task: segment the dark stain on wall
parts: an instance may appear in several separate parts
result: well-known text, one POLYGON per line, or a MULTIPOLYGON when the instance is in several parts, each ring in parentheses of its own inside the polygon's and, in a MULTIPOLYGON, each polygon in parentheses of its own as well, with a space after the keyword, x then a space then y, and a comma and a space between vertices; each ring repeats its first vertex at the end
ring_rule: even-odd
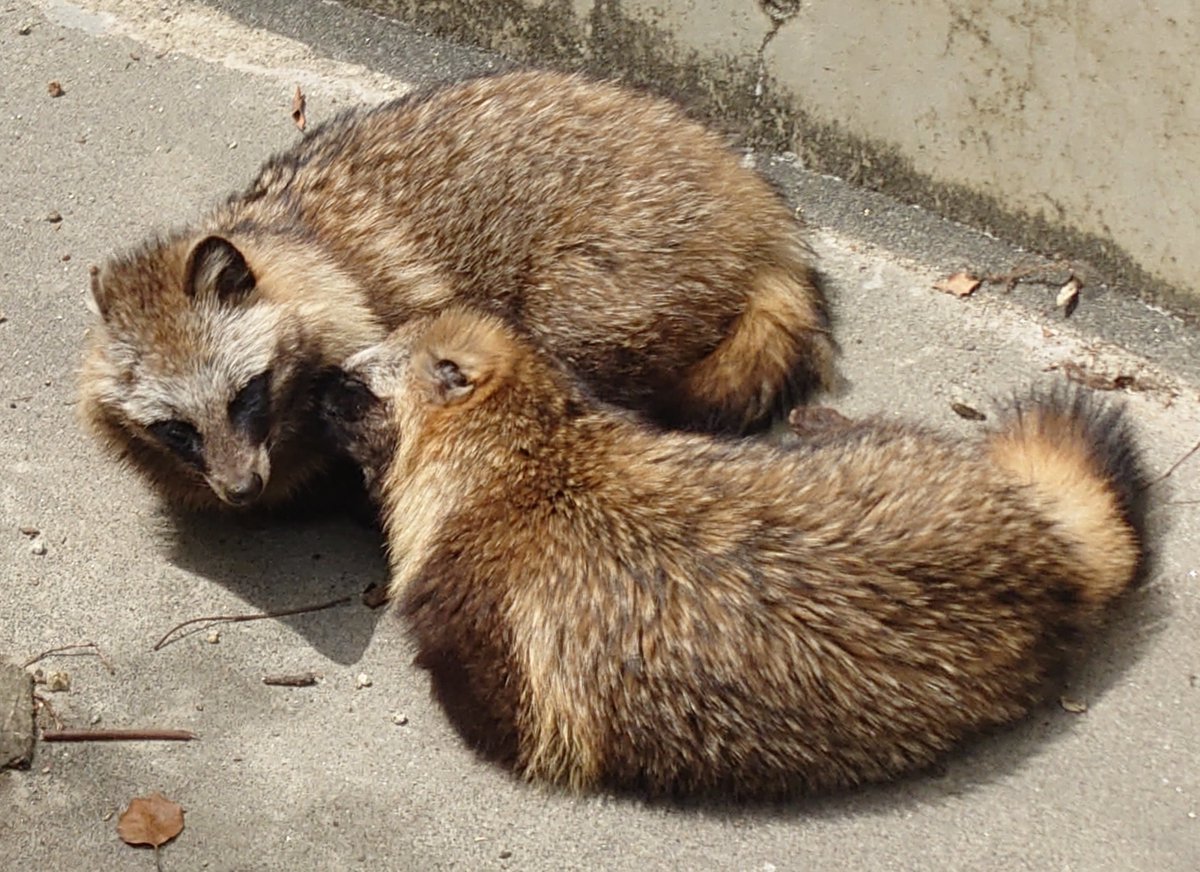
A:
MULTIPOLYGON (((642 87, 677 100, 693 116, 729 133, 737 144, 761 150, 797 153, 803 166, 922 207, 1050 257, 1069 260, 1093 282, 1109 284, 1167 306, 1194 321, 1197 304, 1178 289, 1151 275, 1110 239, 1073 229, 1065 223, 1004 206, 1002 199, 964 186, 938 182, 920 173, 894 147, 860 138, 836 125, 817 121, 761 68, 761 52, 739 55, 704 54, 680 45, 663 29, 624 13, 620 0, 595 0, 586 16, 577 16, 572 0, 550 0, 534 6, 518 0, 343 0, 349 4, 395 18, 432 35, 494 51, 520 63, 588 73, 642 87)), ((777 26, 802 12, 802 5, 778 0, 759 0, 760 11, 777 26)))

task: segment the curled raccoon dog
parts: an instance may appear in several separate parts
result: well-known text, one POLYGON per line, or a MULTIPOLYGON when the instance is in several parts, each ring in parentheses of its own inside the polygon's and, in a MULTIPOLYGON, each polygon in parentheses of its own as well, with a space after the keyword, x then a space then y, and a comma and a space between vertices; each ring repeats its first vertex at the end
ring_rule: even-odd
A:
POLYGON ((832 381, 834 348, 809 252, 792 211, 722 140, 666 101, 613 85, 549 72, 518 72, 444 85, 374 108, 343 113, 266 163, 251 186, 200 220, 112 257, 93 279, 93 298, 99 314, 82 371, 81 411, 98 439, 140 472, 172 503, 193 508, 269 505, 288 500, 325 468, 309 388, 313 373, 383 339, 393 327, 453 304, 470 304, 500 315, 549 348, 605 400, 642 412, 667 427, 740 433, 764 428, 791 404, 832 381))
POLYGON ((975 443, 897 424, 863 423, 823 426, 813 439, 787 449, 761 442, 661 431, 594 400, 559 364, 495 318, 464 311, 410 324, 329 376, 321 407, 334 435, 362 467, 381 511, 390 549, 392 595, 453 722, 486 756, 505 761, 527 780, 580 790, 615 789, 662 795, 712 794, 764 797, 845 787, 916 771, 973 734, 1020 718, 1045 695, 1064 656, 1132 581, 1142 550, 1130 509, 1139 465, 1124 417, 1085 394, 1051 393, 1016 404, 1004 423, 975 443))

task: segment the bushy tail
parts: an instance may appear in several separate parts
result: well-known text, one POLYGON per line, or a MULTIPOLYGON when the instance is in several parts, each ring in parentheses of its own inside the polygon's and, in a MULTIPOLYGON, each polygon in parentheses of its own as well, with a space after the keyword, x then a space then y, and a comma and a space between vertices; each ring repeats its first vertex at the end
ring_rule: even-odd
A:
POLYGON ((780 256, 778 262, 762 267, 751 283, 745 308, 720 346, 694 367, 685 380, 677 401, 679 425, 709 430, 743 433, 765 428, 814 391, 831 388, 836 380, 834 365, 836 347, 831 336, 825 301, 814 269, 806 262, 804 250, 797 248, 780 256))
POLYGON ((1099 609, 1125 590, 1136 577, 1143 553, 1143 529, 1140 493, 1144 485, 1140 461, 1129 422, 1122 407, 1105 403, 1089 391, 1061 387, 1046 393, 1037 393, 1012 403, 1002 427, 988 437, 988 449, 993 460, 1035 491, 1042 511, 1055 523, 1058 533, 1076 544, 1083 571, 1078 594, 1083 603, 1099 609))

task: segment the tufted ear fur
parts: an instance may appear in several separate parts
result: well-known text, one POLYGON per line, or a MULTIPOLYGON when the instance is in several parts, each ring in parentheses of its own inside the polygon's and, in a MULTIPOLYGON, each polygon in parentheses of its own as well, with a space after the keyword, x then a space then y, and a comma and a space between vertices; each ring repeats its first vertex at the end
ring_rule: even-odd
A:
POLYGON ((184 289, 189 296, 195 298, 214 296, 221 303, 234 305, 243 301, 256 286, 256 280, 243 255, 233 243, 223 237, 209 236, 197 244, 190 253, 186 268, 184 289))
POLYGON ((483 388, 492 385, 511 371, 515 351, 513 339, 502 322, 490 316, 464 311, 451 311, 435 319, 414 348, 414 360, 417 378, 422 382, 431 401, 439 405, 451 405, 462 402, 483 388))

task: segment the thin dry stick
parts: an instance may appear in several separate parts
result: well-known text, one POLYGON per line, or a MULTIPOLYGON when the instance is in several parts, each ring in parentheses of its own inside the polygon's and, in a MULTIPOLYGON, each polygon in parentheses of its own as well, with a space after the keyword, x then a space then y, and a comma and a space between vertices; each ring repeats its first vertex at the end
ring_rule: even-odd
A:
POLYGON ((90 648, 92 653, 100 660, 110 674, 115 674, 115 670, 95 642, 89 642, 62 646, 46 650, 25 662, 22 668, 26 668, 53 654, 90 648))
POLYGON ((175 633, 186 626, 201 623, 233 623, 283 617, 297 614, 320 611, 352 602, 356 597, 347 596, 325 603, 316 605, 284 610, 253 614, 212 616, 191 619, 180 623, 173 627, 152 647, 153 651, 160 650, 175 633))
POLYGON ((1047 263, 1030 263, 1018 264, 1006 273, 990 274, 981 277, 981 281, 991 284, 1002 283, 1006 292, 1011 292, 1017 284, 1023 282, 1046 285, 1064 284, 1072 278, 1076 278, 1083 288, 1085 280, 1079 273, 1083 270, 1069 261, 1059 261, 1047 263), (1058 277, 1064 269, 1069 272, 1068 279, 1060 281, 1058 277))
POLYGON ((264 685, 273 686, 307 687, 317 684, 317 676, 313 671, 294 674, 272 674, 263 676, 262 681, 264 685))
POLYGON ((64 723, 57 713, 52 703, 47 698, 35 691, 33 695, 34 701, 39 710, 42 709, 46 710, 58 729, 62 729, 64 723))
POLYGON ((1180 466, 1199 450, 1200 452, 1200 440, 1191 449, 1178 460, 1165 472, 1161 475, 1145 485, 1143 489, 1148 489, 1158 484, 1167 478, 1180 466))
POLYGON ((97 730, 65 729, 63 730, 44 730, 41 736, 43 741, 50 742, 118 741, 189 741, 197 738, 192 732, 184 730, 156 729, 139 730, 131 729, 107 729, 97 730))

